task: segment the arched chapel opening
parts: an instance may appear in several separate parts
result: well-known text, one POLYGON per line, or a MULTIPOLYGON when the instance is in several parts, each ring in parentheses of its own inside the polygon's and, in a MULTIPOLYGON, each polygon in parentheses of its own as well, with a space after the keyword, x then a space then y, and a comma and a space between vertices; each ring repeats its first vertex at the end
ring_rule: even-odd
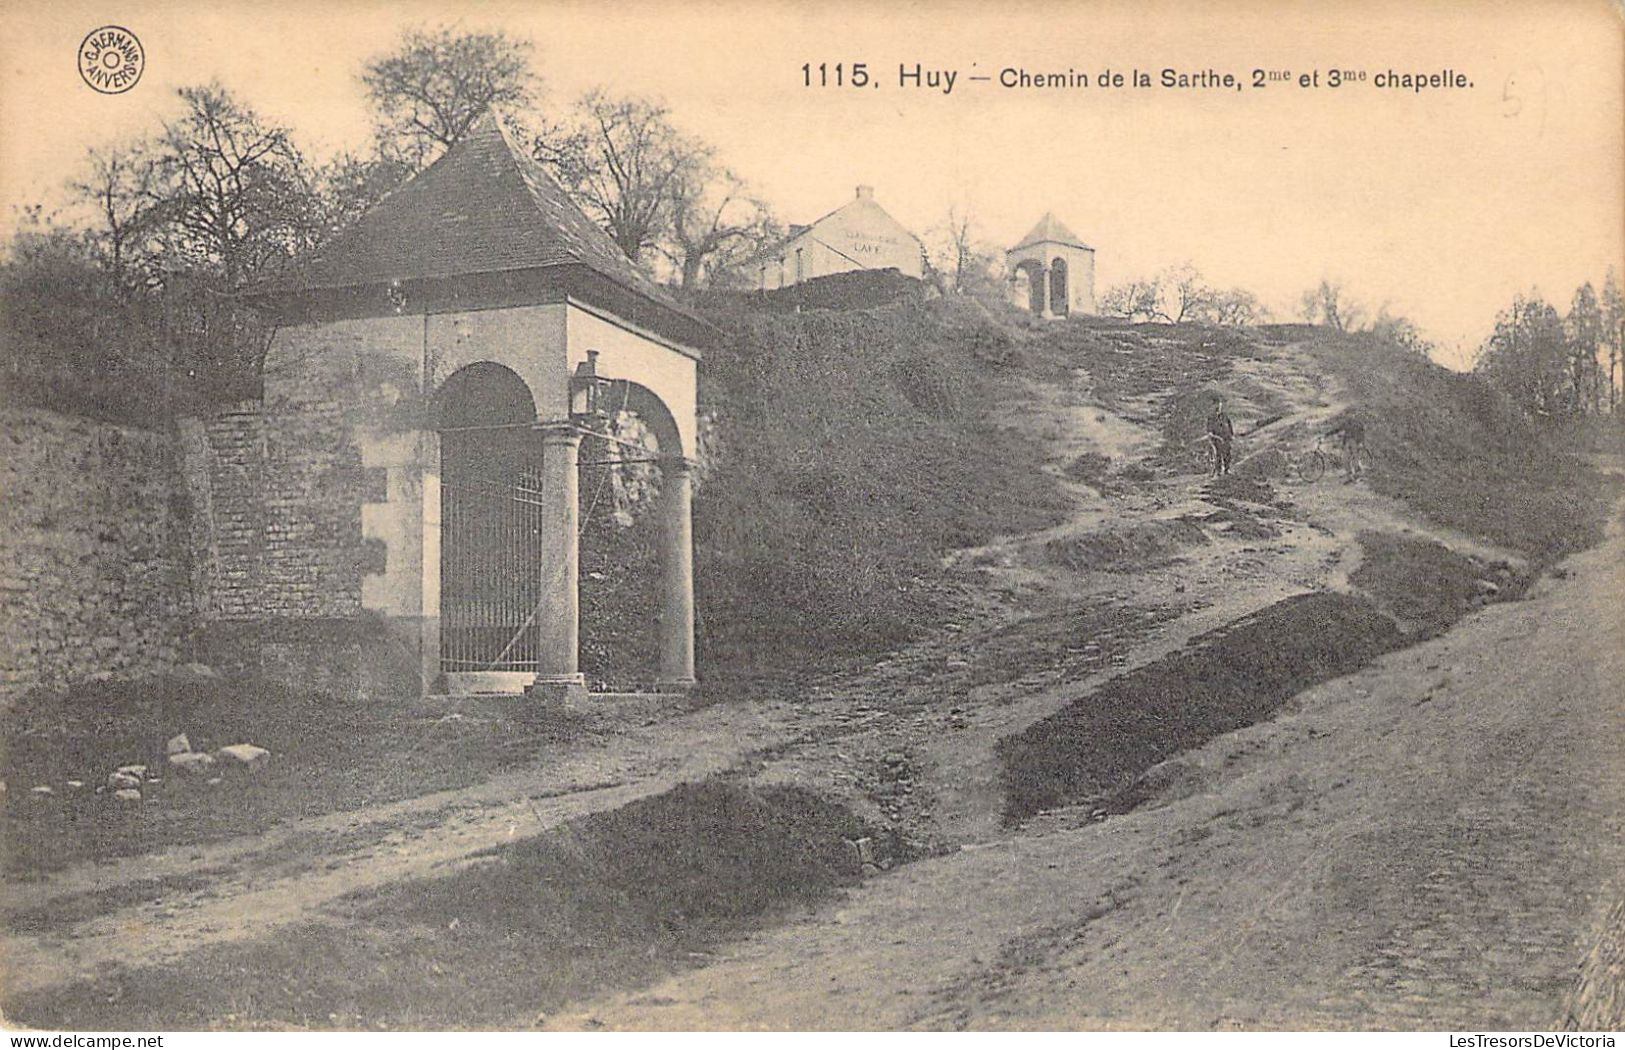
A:
POLYGON ((535 674, 539 655, 536 616, 541 578, 542 520, 541 444, 537 430, 535 402, 525 382, 509 368, 489 361, 463 366, 446 380, 436 397, 436 422, 440 445, 440 667, 446 675, 535 674))
POLYGON ((1068 295, 1068 272, 1065 260, 1058 258, 1051 263, 1049 279, 1049 292, 1050 312, 1056 316, 1066 316, 1071 312, 1068 295))
POLYGON ((605 379, 598 395, 597 424, 583 436, 580 458, 581 544, 581 666, 590 686, 607 691, 632 691, 665 679, 669 672, 682 675, 683 653, 668 654, 668 619, 677 627, 693 611, 682 606, 688 568, 672 562, 683 557, 688 540, 672 531, 687 522, 688 461, 682 454, 681 437, 669 410, 654 392, 632 381, 605 379))
POLYGON ((1036 315, 1043 315, 1047 300, 1046 273, 1042 263, 1030 259, 1017 264, 1016 273, 1026 281, 1027 308, 1036 315))

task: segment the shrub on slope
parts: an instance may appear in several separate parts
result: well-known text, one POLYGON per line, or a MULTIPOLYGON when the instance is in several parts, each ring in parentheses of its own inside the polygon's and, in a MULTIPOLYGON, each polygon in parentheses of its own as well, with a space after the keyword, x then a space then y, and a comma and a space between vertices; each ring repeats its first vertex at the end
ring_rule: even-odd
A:
POLYGON ((1377 491, 1399 498, 1431 519, 1519 551, 1543 564, 1598 542, 1616 488, 1562 445, 1557 434, 1521 413, 1503 395, 1477 376, 1455 372, 1370 338, 1319 331, 1307 343, 1315 360, 1343 382, 1368 421, 1369 482, 1377 491))

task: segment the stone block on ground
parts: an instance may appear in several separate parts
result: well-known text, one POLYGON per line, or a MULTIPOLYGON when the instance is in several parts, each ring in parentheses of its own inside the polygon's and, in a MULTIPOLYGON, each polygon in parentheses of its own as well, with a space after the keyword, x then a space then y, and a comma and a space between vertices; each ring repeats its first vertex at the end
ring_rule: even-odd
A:
POLYGON ((170 755, 168 760, 170 765, 179 772, 190 775, 199 775, 213 770, 216 764, 215 758, 211 755, 205 753, 185 752, 170 755))
POLYGON ((133 788, 123 788, 114 792, 114 797, 119 800, 124 801, 139 801, 143 798, 140 790, 133 788))
POLYGON ((192 752, 192 746, 187 735, 183 732, 172 737, 166 742, 166 754, 172 756, 192 752))
POLYGON ((225 764, 247 767, 260 766, 267 763, 271 753, 266 749, 248 743, 240 743, 222 747, 215 752, 216 757, 225 764))
POLYGON ((111 773, 108 778, 108 786, 115 789, 138 788, 142 781, 141 776, 122 771, 111 773))

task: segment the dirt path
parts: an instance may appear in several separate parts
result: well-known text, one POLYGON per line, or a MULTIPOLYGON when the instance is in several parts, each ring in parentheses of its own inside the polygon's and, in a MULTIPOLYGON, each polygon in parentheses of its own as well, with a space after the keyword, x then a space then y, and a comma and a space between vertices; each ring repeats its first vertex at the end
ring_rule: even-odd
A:
POLYGON ((68 981, 110 963, 136 965, 168 963, 205 944, 244 940, 317 914, 324 903, 353 891, 435 873, 466 861, 471 854, 521 835, 532 835, 589 813, 604 811, 734 767, 753 751, 805 730, 808 717, 779 703, 747 707, 710 708, 679 720, 638 727, 553 767, 508 774, 469 788, 436 793, 402 802, 304 820, 269 833, 219 843, 78 866, 39 882, 7 883, 0 890, 0 907, 9 917, 28 912, 65 914, 87 906, 93 914, 86 921, 54 923, 37 935, 10 930, 0 945, 0 970, 9 996, 68 981))
POLYGON ((1587 936, 1625 886, 1625 630, 1619 597, 1625 582, 1625 535, 1617 519, 1605 545, 1571 560, 1567 575, 1542 582, 1527 601, 1488 608, 1429 643, 1385 657, 1363 672, 1308 691, 1275 721, 1225 736, 1170 763, 1163 796, 1128 816, 1069 829, 1065 815, 1014 838, 916 864, 866 886, 819 916, 738 944, 727 960, 553 1019, 555 1027, 803 1029, 1146 1027, 1542 1029, 1556 1025, 1587 936))

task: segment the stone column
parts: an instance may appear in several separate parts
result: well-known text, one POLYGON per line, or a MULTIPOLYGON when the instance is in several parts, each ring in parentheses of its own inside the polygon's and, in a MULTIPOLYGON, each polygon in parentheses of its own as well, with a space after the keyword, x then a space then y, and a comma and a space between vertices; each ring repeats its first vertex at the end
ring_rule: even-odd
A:
POLYGON ((693 557, 692 546, 692 464, 682 456, 662 459, 661 510, 663 519, 662 584, 663 597, 660 624, 660 671, 656 687, 661 691, 685 691, 695 686, 693 557))
POLYGON ((579 533, 578 466, 581 432, 571 424, 556 424, 543 429, 541 551, 541 589, 537 615, 539 637, 538 672, 532 691, 551 701, 585 698, 585 678, 579 671, 579 533))

